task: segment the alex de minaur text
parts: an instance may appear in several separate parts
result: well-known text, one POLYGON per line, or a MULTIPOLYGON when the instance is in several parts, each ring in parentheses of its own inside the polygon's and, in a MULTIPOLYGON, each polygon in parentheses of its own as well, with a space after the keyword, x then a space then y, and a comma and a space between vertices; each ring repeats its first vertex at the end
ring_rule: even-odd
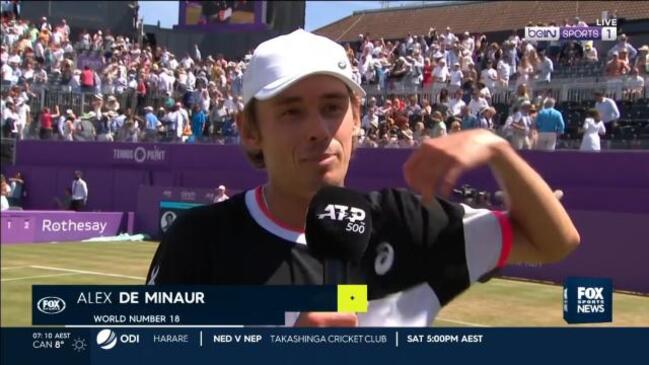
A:
POLYGON ((112 303, 122 304, 205 304, 204 292, 185 292, 163 291, 157 292, 146 292, 142 299, 139 292, 118 292, 116 298, 112 297, 113 292, 82 292, 77 299, 77 304, 114 304, 112 303), (117 300, 114 303, 113 299, 117 300))

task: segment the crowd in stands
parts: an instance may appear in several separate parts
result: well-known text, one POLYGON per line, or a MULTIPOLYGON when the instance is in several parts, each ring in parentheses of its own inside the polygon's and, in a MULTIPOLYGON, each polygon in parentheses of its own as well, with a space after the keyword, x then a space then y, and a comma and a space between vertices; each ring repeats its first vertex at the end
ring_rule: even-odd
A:
MULTIPOLYGON (((73 141, 154 141, 230 143, 237 141, 236 115, 244 109, 241 96, 242 78, 250 52, 239 60, 229 60, 221 55, 203 55, 197 45, 184 55, 175 55, 163 47, 142 46, 123 35, 114 35, 109 31, 81 32, 76 39, 71 39, 70 28, 65 20, 53 25, 44 16, 38 24, 4 13, 2 20, 2 47, 0 55, 2 82, 2 132, 4 137, 54 139, 73 141), (87 113, 76 113, 72 108, 49 105, 39 110, 31 110, 30 101, 44 89, 86 94, 87 113)), ((550 83, 557 64, 569 66, 588 62, 600 64, 606 76, 624 77, 627 95, 643 95, 645 77, 649 74, 649 46, 635 48, 623 34, 603 58, 590 42, 531 42, 513 35, 501 44, 488 41, 485 35, 464 33, 456 34, 449 28, 440 34, 432 27, 426 36, 410 35, 403 40, 387 41, 364 34, 356 45, 345 44, 357 82, 387 90, 396 82, 426 87, 442 86, 441 92, 433 98, 415 95, 367 97, 363 105, 361 147, 404 147, 417 145, 424 138, 441 136, 469 128, 490 128, 508 137, 517 148, 554 148, 553 142, 565 130, 562 114, 555 109, 556 100, 542 86, 550 83), (514 85, 516 92, 506 111, 496 110, 490 98, 495 89, 514 85)), ((600 100, 583 125, 585 131, 594 130, 600 135, 602 128, 589 127, 601 121, 608 125, 620 117, 600 100)), ((565 25, 585 25, 576 17, 572 24, 566 20, 565 25)), ((605 99, 600 92, 595 98, 605 99)))

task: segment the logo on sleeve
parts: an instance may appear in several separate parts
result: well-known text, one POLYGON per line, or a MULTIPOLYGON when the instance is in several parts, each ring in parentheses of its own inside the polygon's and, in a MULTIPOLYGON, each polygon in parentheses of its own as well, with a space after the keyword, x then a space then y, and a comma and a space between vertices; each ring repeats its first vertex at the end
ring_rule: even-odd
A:
POLYGON ((377 246, 376 251, 377 253, 374 264, 374 268, 377 275, 381 276, 386 274, 392 267, 394 262, 394 250, 392 246, 387 242, 382 242, 377 246))
POLYGON ((148 285, 155 285, 155 281, 157 277, 159 270, 159 265, 156 265, 152 270, 151 274, 150 279, 147 284, 148 285))

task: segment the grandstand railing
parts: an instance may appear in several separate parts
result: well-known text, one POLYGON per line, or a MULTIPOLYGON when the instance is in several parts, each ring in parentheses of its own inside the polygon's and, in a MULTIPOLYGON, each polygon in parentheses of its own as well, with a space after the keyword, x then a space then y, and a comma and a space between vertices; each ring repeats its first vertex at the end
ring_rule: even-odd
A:
MULTIPOLYGON (((579 102, 593 100, 594 91, 601 90, 609 97, 615 100, 629 100, 649 98, 649 77, 645 77, 644 88, 632 96, 628 93, 627 80, 623 78, 612 78, 580 79, 574 80, 560 79, 554 80, 550 83, 533 82, 530 86, 530 96, 534 96, 540 92, 545 91, 559 102, 579 102)), ((62 111, 70 109, 77 115, 87 112, 91 109, 91 102, 93 93, 83 93, 68 86, 32 84, 32 91, 38 97, 30 99, 30 105, 35 112, 46 106, 52 108, 57 104, 62 111)), ((445 84, 435 84, 424 87, 406 80, 389 84, 385 87, 373 84, 363 86, 369 96, 382 97, 394 96, 401 97, 412 95, 417 95, 420 100, 427 99, 433 104, 439 101, 439 95, 443 89, 449 90, 449 86, 445 84)), ((114 95, 125 113, 129 107, 134 112, 140 113, 145 106, 151 106, 156 110, 164 105, 167 94, 155 92, 149 92, 142 98, 138 99, 134 89, 127 89, 123 93, 106 92, 102 96, 114 95)), ((511 85, 507 87, 498 87, 491 89, 491 104, 503 104, 510 105, 515 98, 516 85, 511 85)), ((172 96, 176 101, 183 96, 176 90, 172 96)), ((3 92, 11 85, 3 84, 3 92)))
MULTIPOLYGON (((578 102, 593 100, 593 93, 598 90, 603 91, 607 97, 617 100, 624 100, 642 98, 649 98, 649 77, 644 77, 644 86, 640 92, 630 97, 628 83, 625 78, 601 78, 570 80, 566 79, 560 79, 547 83, 532 82, 528 89, 534 94, 546 91, 559 102, 569 101, 578 102)), ((450 90, 447 84, 434 84, 426 87, 412 83, 406 80, 389 84, 385 88, 378 85, 363 85, 368 95, 377 97, 417 95, 421 100, 427 99, 432 103, 438 102, 440 93, 444 89, 450 90)), ((507 87, 498 87, 490 89, 492 104, 511 104, 515 97, 516 85, 511 85, 507 87)))

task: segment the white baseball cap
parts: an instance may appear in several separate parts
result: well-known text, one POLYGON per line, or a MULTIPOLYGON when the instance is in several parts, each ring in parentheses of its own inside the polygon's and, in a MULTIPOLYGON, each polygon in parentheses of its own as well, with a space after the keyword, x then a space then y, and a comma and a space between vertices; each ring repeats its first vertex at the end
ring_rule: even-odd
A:
POLYGON ((253 97, 259 100, 267 100, 279 94, 295 83, 308 76, 318 74, 334 76, 344 82, 355 93, 362 97, 365 96, 365 91, 352 79, 352 68, 343 47, 328 38, 320 36, 299 29, 291 33, 273 38, 260 44, 255 50, 243 76, 243 101, 246 105, 253 97))

